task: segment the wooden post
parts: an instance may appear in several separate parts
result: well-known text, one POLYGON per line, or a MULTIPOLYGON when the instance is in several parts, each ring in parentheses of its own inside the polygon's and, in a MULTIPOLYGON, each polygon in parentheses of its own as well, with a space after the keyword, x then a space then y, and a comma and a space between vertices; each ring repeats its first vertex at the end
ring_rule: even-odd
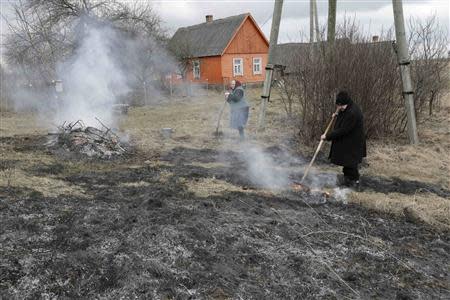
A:
POLYGON ((329 0, 328 3, 328 19, 327 38, 328 48, 330 49, 333 47, 335 39, 336 16, 336 0, 329 0))
POLYGON ((147 90, 146 83, 144 80, 143 84, 144 88, 144 101, 146 105, 148 103, 147 98, 147 90))
POLYGON ((313 0, 314 18, 314 23, 316 38, 315 36, 315 41, 318 42, 320 41, 320 32, 318 20, 318 13, 317 4, 317 0, 313 0))
POLYGON ((174 96, 173 95, 173 84, 172 80, 174 79, 172 79, 173 77, 171 73, 170 78, 169 84, 170 90, 170 97, 174 96))
POLYGON ((409 139, 410 143, 415 145, 419 143, 419 142, 416 124, 416 120, 414 104, 413 91, 410 72, 410 60, 408 52, 408 45, 406 39, 403 11, 402 0, 392 0, 396 35, 396 48, 398 63, 400 68, 403 90, 403 98, 404 98, 407 116, 407 126, 409 139))
POLYGON ((312 43, 314 42, 314 0, 310 0, 310 33, 310 37, 309 42, 312 43))
POLYGON ((280 23, 282 10, 283 0, 275 0, 274 7, 269 45, 269 49, 268 60, 266 68, 264 85, 262 94, 261 99, 261 103, 259 119, 258 130, 264 130, 265 124, 265 118, 266 106, 268 101, 270 97, 270 93, 272 81, 273 71, 273 61, 275 48, 277 44, 280 23))

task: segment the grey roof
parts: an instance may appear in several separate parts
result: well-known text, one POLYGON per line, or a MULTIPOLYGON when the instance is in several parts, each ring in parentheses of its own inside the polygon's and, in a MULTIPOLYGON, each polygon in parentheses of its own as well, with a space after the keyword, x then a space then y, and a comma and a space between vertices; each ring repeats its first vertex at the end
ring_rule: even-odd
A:
MULTIPOLYGON (((286 67, 284 71, 286 73, 291 73, 295 71, 295 66, 299 64, 302 56, 307 56, 311 45, 310 43, 286 43, 282 44, 278 44, 275 46, 273 64, 285 66, 286 67)), ((363 43, 353 44, 351 45, 366 46, 370 49, 381 48, 393 52, 392 41, 381 41, 379 42, 363 43)), ((337 39, 336 42, 339 43, 350 43, 350 40, 346 39, 337 39)), ((319 42, 319 47, 326 47, 326 42, 319 42)))
POLYGON ((169 48, 182 46, 191 48, 189 51, 192 57, 200 57, 221 55, 237 30, 249 13, 229 17, 199 24, 187 27, 179 28, 169 42, 169 48))
POLYGON ((293 69, 298 62, 299 56, 303 53, 309 49, 310 45, 309 43, 287 43, 283 44, 277 44, 274 49, 274 54, 273 63, 276 65, 281 65, 286 67, 284 71, 286 73, 292 73, 293 69))

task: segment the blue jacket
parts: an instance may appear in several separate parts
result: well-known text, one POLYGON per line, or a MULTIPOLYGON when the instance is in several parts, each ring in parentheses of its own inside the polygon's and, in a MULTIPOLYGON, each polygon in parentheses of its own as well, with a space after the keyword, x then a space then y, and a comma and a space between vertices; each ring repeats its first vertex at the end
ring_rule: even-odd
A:
POLYGON ((249 107, 249 105, 245 98, 244 93, 244 89, 240 86, 238 86, 230 93, 227 99, 227 101, 230 105, 230 110, 232 111, 240 109, 245 107, 249 107))

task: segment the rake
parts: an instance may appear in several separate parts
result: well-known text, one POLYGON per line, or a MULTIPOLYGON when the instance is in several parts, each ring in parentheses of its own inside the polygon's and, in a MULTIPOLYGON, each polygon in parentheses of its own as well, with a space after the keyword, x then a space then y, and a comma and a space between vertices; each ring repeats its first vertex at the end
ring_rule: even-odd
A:
MULTIPOLYGON (((321 140, 316 150, 312 159, 304 173, 304 174, 300 182, 301 185, 307 176, 315 160, 323 145, 324 141, 325 140, 321 140)), ((332 118, 327 127, 324 133, 326 135, 329 131, 330 130, 339 111, 339 109, 338 108, 334 114, 333 114, 332 118)))

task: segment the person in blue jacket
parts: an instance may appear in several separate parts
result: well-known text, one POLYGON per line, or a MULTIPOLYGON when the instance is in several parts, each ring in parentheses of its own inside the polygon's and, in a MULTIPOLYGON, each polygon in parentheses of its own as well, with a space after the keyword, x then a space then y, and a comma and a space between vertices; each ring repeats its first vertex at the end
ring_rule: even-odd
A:
POLYGON ((245 135, 244 130, 248 120, 249 114, 249 105, 245 98, 245 92, 240 81, 232 80, 230 85, 231 89, 230 93, 226 99, 230 106, 230 127, 239 131, 240 139, 244 141, 245 135))

